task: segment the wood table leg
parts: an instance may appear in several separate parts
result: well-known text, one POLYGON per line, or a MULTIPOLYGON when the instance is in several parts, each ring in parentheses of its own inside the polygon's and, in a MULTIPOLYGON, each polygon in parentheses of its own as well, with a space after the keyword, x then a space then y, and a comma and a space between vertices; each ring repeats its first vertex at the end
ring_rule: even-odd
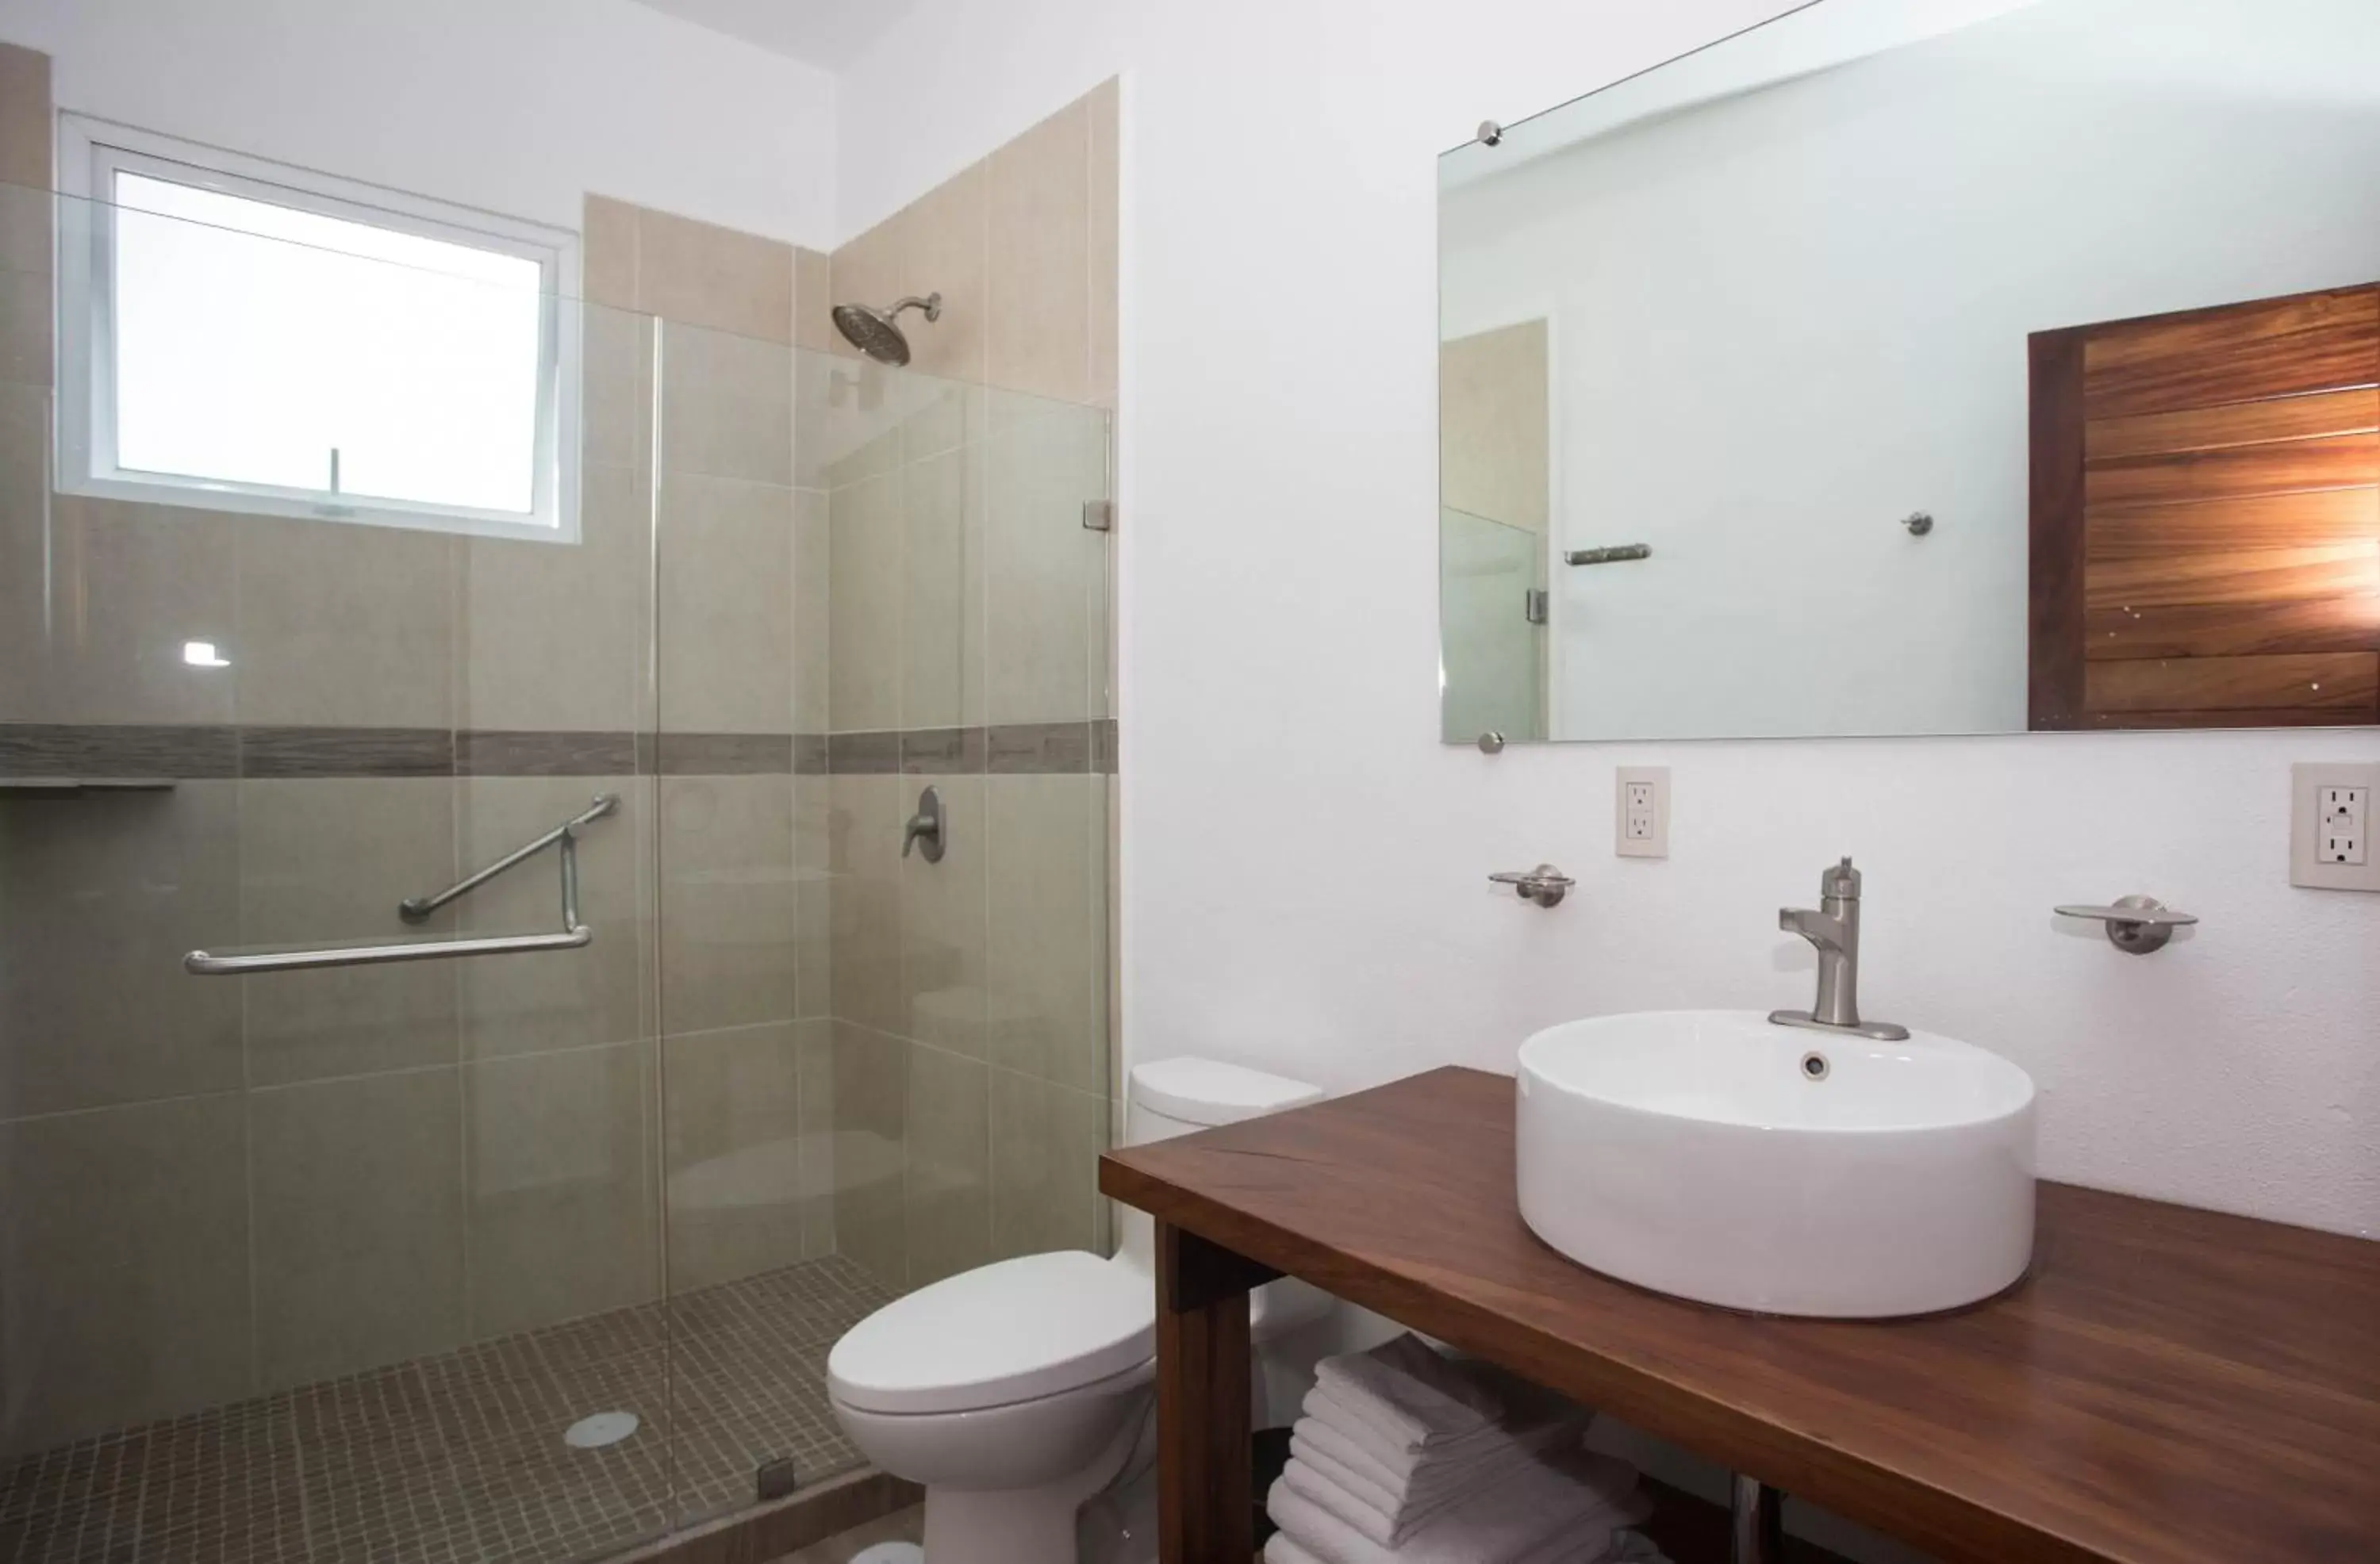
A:
POLYGON ((1251 1516, 1251 1374, 1248 1291, 1279 1274, 1185 1231, 1160 1221, 1157 1227, 1157 1360, 1160 1477, 1160 1554, 1161 1564, 1247 1564, 1254 1553, 1251 1516))

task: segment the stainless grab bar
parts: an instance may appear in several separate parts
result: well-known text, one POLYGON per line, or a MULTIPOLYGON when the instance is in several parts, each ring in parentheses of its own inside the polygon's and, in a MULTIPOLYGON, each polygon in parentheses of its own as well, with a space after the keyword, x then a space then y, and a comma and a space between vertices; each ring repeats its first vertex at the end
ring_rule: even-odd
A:
POLYGON ((406 943, 275 951, 218 956, 202 950, 188 952, 182 962, 187 971, 198 976, 225 976, 366 965, 583 948, 592 942, 593 931, 579 920, 577 832, 586 825, 616 810, 617 795, 598 795, 589 808, 514 853, 432 897, 409 899, 400 904, 400 915, 409 922, 419 922, 436 910, 550 846, 559 843, 562 929, 556 932, 416 941, 406 943))
POLYGON ((572 840, 579 829, 613 812, 619 804, 617 794, 599 794, 589 808, 496 862, 433 896, 407 899, 400 903, 399 915, 408 923, 421 923, 442 907, 499 876, 557 842, 572 840))
POLYGON ((1565 564, 1573 566, 1583 566, 1649 559, 1652 552, 1648 544, 1633 544, 1567 551, 1563 556, 1565 564))

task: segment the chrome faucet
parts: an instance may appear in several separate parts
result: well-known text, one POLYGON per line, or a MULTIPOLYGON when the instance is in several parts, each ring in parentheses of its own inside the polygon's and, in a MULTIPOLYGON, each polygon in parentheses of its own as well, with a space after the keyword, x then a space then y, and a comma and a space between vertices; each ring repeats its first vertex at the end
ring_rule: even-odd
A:
POLYGON ((1818 973, 1815 1003, 1811 1011, 1775 1011, 1767 1017, 1772 1024, 1824 1031, 1846 1032, 1880 1040, 1907 1039, 1908 1028, 1894 1024, 1862 1022, 1858 1012, 1857 992, 1861 876, 1848 855, 1822 874, 1820 910, 1780 908, 1779 927, 1810 940, 1818 952, 1818 973))

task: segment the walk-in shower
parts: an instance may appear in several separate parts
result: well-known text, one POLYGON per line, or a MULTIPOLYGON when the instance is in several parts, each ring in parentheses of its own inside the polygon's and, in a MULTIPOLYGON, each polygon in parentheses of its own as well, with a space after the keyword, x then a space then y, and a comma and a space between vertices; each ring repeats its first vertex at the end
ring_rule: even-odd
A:
MULTIPOLYGON (((91 394, 39 309, 0 311, 0 1559, 34 1561, 595 1559, 856 1468, 823 1392, 826 1352, 856 1320, 909 1289, 1006 1255, 1107 1243, 1094 1166, 1109 1132, 1107 552, 1083 512, 1109 496, 1108 416, 1097 407, 905 371, 900 311, 941 315, 939 297, 833 317, 879 363, 831 349, 827 297, 750 298, 765 242, 615 203, 587 233, 589 277, 637 273, 601 248, 651 232, 740 249, 689 274, 735 278, 742 294, 526 302, 522 362, 562 378, 552 527, 376 513, 353 495, 248 512, 216 495, 80 491, 56 433, 63 403, 91 394), (903 825, 930 782, 947 851, 903 856, 903 825)), ((52 258, 130 249, 125 212, 46 191, 0 188, 0 279, 9 298, 59 297, 52 258)), ((356 332, 357 381, 383 388, 487 373, 479 350, 356 332)), ((188 237, 226 277, 303 269, 284 239, 212 230, 188 237)), ((231 337, 210 396, 268 383, 231 337)), ((336 442, 354 483, 376 457, 360 436, 336 442)), ((171 254, 170 216, 138 213, 144 242, 171 254)), ((271 309, 273 290, 250 288, 224 308, 271 309)))

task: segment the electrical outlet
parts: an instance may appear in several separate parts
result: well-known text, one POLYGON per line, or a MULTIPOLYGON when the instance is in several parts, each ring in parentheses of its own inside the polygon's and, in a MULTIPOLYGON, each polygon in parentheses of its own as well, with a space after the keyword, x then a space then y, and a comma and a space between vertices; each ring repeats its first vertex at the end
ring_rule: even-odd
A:
POLYGON ((1669 768, 1620 768, 1617 772, 1615 794, 1615 850, 1618 855, 1654 858, 1667 858, 1670 801, 1669 768))
POLYGON ((2370 806, 2380 786, 2380 765, 2300 764, 2292 768, 2291 843, 2291 883, 2304 888, 2380 891, 2380 863, 2375 863, 2370 842, 2370 806))

